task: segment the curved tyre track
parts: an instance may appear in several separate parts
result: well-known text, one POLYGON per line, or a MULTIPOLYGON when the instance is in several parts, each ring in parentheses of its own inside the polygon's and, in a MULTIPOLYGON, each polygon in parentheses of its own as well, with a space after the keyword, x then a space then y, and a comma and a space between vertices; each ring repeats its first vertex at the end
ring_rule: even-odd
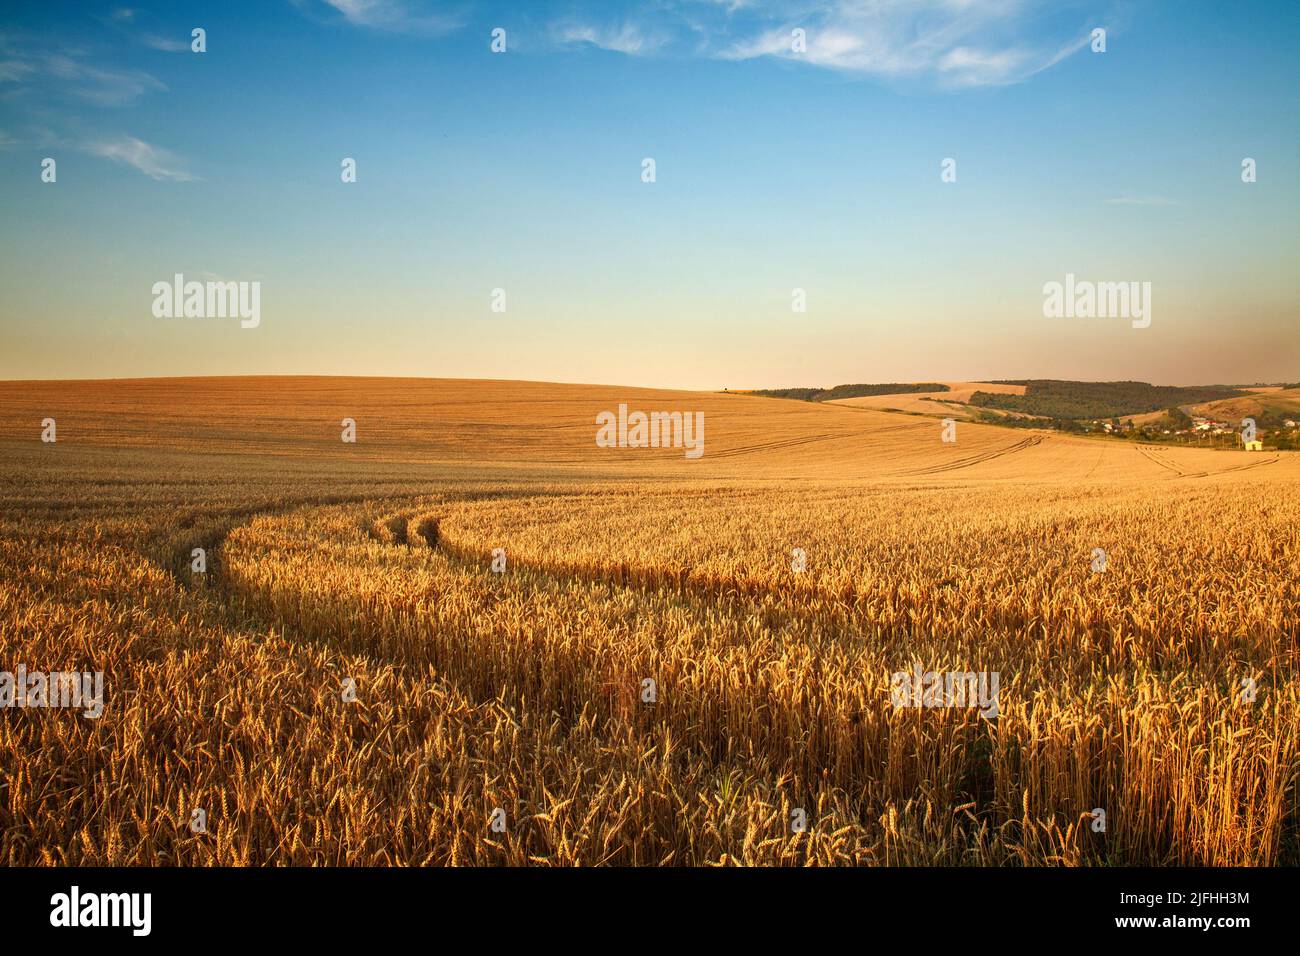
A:
POLYGON ((939 474, 964 469, 1032 448, 1042 443, 1044 436, 1034 435, 1004 448, 977 454, 938 465, 904 472, 905 475, 915 476, 939 474))

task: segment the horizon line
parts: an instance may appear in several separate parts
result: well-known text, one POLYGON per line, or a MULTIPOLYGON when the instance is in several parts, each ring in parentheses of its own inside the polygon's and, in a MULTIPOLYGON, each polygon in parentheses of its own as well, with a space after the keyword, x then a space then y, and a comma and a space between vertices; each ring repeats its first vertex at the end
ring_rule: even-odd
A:
POLYGON ((1038 376, 962 378, 942 377, 912 380, 843 382, 833 386, 813 385, 770 385, 735 388, 730 387, 700 388, 608 382, 436 375, 330 373, 308 372, 289 372, 285 373, 230 373, 179 375, 120 375, 0 379, 0 384, 10 385, 59 383, 177 381, 242 379, 356 379, 434 381, 493 382, 529 384, 574 385, 717 393, 736 393, 803 388, 831 388, 849 385, 886 385, 944 384, 951 382, 1006 384, 1040 381, 1074 382, 1088 384, 1108 384, 1131 382, 1159 387, 1285 387, 1300 382, 1300 372, 1294 381, 1257 381, 1248 383, 1227 381, 1185 383, 1164 383, 1131 378, 1117 379, 1079 379, 1038 376))

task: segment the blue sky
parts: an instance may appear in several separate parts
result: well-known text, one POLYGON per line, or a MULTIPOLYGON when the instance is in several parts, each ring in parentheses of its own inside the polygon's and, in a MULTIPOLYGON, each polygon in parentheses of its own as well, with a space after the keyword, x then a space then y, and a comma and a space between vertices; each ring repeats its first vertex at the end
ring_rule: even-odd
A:
POLYGON ((39 4, 5 12, 0 34, 0 378, 269 373, 383 374, 532 379, 709 388, 911 380, 1046 377, 1197 383, 1300 380, 1296 262, 1300 247, 1300 3, 1153 2, 672 0, 636 4, 267 0, 259 3, 39 4), (1042 286, 1069 273, 1099 281, 1151 281, 1153 324, 1044 318, 1042 286), (156 319, 150 287, 175 275, 261 282, 259 328, 220 319, 156 319), (357 160, 357 183, 340 182, 342 158, 357 160), (1257 160, 1258 182, 1241 183, 1242 158, 1257 160), (207 52, 190 52, 192 28, 207 30, 207 52), (43 158, 57 160, 57 183, 40 181, 43 158), (490 311, 492 289, 506 289, 506 313, 490 311), (941 182, 940 162, 956 159, 957 182, 941 182), (807 312, 791 312, 792 289, 806 290, 807 312), (1108 30, 1104 54, 1089 45, 1095 27, 1108 30), (641 182, 643 158, 656 160, 656 182, 641 182), (489 49, 496 27, 506 30, 506 53, 489 49), (793 29, 805 30, 806 50, 791 50, 793 29))

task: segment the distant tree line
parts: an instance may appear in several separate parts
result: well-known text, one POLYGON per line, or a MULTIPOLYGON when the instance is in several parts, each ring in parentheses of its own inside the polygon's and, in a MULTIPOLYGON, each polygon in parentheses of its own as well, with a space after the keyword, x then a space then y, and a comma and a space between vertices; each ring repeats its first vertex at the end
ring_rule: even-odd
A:
POLYGON ((939 383, 885 383, 883 384, 855 384, 837 385, 830 389, 812 388, 798 388, 755 390, 747 393, 766 397, 785 398, 813 402, 822 402, 840 399, 891 394, 950 391, 949 386, 939 383))
POLYGON ((1066 420, 1096 420, 1143 413, 1245 395, 1241 390, 1225 386, 1201 386, 1191 387, 1157 386, 1141 382, 1078 382, 1055 380, 1028 380, 1017 384, 1025 384, 1024 395, 1005 394, 976 391, 969 402, 975 406, 1066 420))

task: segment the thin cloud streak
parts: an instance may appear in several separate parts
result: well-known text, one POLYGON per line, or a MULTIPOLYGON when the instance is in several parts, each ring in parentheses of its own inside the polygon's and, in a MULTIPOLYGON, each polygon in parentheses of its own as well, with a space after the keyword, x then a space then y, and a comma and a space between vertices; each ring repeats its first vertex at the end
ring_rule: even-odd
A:
POLYGON ((572 19, 553 24, 552 33, 566 43, 585 43, 634 56, 680 51, 691 55, 738 61, 768 57, 809 64, 826 70, 887 79, 923 79, 948 89, 1015 84, 1052 67, 1089 45, 1088 30, 1080 27, 1049 39, 1023 37, 1024 26, 1049 7, 1044 0, 882 0, 870 3, 844 0, 829 4, 799 3, 729 3, 724 0, 699 1, 690 9, 672 8, 648 27, 647 21, 602 24, 598 18, 572 19), (801 30, 802 48, 796 48, 795 30, 801 30))
POLYGON ((666 37, 649 33, 640 26, 630 23, 624 23, 616 27, 604 27, 575 23, 552 24, 551 33, 554 39, 562 45, 590 45, 602 49, 634 56, 650 55, 663 49, 667 41, 666 37))
MULTIPOLYGON (((426 5, 406 0, 320 0, 324 5, 337 14, 349 25, 381 32, 429 36, 447 33, 464 26, 463 16, 446 12, 431 13, 426 5)), ((302 10, 310 10, 313 5, 307 0, 292 0, 302 10)))
POLYGON ((192 40, 188 38, 183 40, 154 34, 147 34, 141 37, 141 42, 149 48, 164 52, 190 52, 192 48, 192 40))
POLYGON ((183 169, 178 158, 168 150, 153 146, 130 135, 123 135, 111 140, 104 140, 85 144, 84 152, 127 165, 157 181, 191 182, 199 179, 183 169))
POLYGON ((0 35, 0 84, 11 84, 22 90, 37 89, 42 95, 53 91, 63 95, 85 100, 99 106, 116 107, 131 105, 149 92, 166 92, 167 86, 145 71, 132 69, 124 70, 99 67, 88 62, 80 51, 30 52, 20 48, 13 38, 0 35))

